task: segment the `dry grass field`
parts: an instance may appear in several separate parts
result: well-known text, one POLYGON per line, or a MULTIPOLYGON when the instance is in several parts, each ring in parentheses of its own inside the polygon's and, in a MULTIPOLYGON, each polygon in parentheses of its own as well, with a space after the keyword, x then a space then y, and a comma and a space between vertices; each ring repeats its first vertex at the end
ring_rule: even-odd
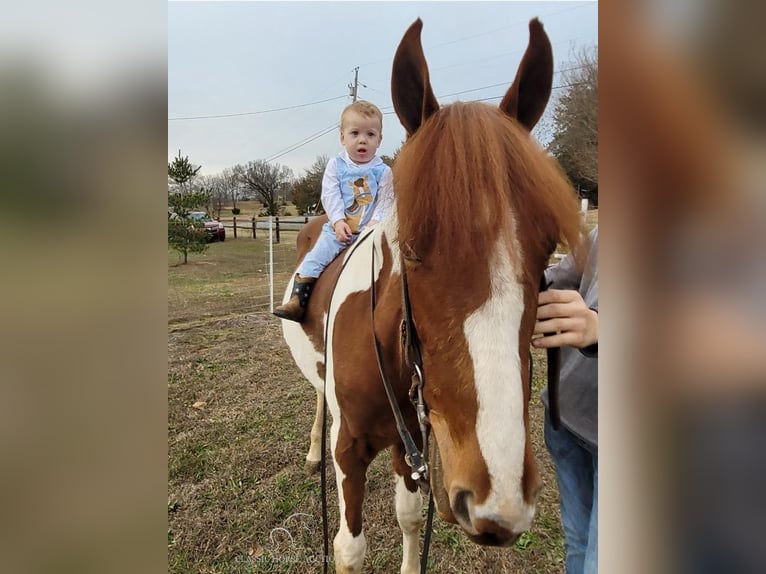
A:
MULTIPOLYGON (((168 252, 168 535, 169 573, 305 573, 320 571, 322 544, 320 476, 305 476, 304 462, 315 401, 313 390, 297 369, 282 338, 279 320, 268 314, 268 295, 265 268, 266 239, 241 238, 211 245, 206 254, 192 254, 187 265, 179 265, 176 253, 168 252)), ((563 543, 559 520, 555 477, 542 439, 542 406, 538 398, 545 374, 544 355, 535 350, 535 392, 530 405, 532 435, 544 485, 533 528, 510 549, 481 548, 468 541, 458 528, 435 519, 429 573, 563 573, 563 543)), ((371 464, 365 508, 365 528, 368 544, 365 573, 391 573, 400 571, 401 539, 393 507, 393 481, 389 458, 386 452, 371 464)), ((331 537, 337 523, 335 482, 330 464, 328 474, 331 537)), ((295 233, 284 233, 280 247, 280 261, 293 261, 295 233)), ((278 270, 276 293, 278 299, 291 272, 289 262, 278 270)))

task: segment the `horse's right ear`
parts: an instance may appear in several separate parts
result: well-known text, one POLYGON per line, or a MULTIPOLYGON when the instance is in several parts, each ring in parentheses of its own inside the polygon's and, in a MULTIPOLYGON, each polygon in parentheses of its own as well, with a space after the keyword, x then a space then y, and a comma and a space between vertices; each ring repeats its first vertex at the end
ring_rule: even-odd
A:
POLYGON ((418 18, 410 27, 404 35, 398 47, 393 61, 392 78, 392 98, 395 110, 408 135, 412 135, 426 119, 439 109, 439 105, 434 95, 430 84, 428 68, 423 51, 420 36, 422 28, 422 21, 418 18))

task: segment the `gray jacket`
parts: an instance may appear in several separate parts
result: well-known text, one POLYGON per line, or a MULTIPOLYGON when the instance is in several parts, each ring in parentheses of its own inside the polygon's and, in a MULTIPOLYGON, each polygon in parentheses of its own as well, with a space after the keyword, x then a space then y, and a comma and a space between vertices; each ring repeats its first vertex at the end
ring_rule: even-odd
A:
MULTIPOLYGON (((561 367, 559 389, 561 424, 586 443, 597 450, 598 446, 598 353, 597 344, 581 350, 573 347, 561 347, 561 367)), ((571 289, 579 292, 588 307, 598 312, 598 226, 589 234, 590 246, 582 274, 577 269, 574 259, 571 255, 567 255, 557 264, 548 268, 545 273, 546 279, 552 289, 571 289)), ((548 390, 546 386, 542 394, 543 402, 548 409, 548 390)))

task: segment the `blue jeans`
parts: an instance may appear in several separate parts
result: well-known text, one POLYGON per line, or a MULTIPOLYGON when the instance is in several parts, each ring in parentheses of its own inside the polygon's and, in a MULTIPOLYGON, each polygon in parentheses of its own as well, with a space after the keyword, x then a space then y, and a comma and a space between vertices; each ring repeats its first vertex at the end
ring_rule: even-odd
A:
POLYGON ((566 560, 566 574, 596 574, 598 570, 597 562, 598 554, 598 453, 561 425, 557 432, 552 428, 546 408, 545 419, 545 442, 555 465, 560 498, 561 517, 565 540, 566 560))
POLYGON ((302 277, 318 277, 321 273, 335 258, 341 251, 356 241, 360 234, 353 234, 350 243, 342 243, 337 240, 334 230, 330 227, 329 223, 325 223, 314 247, 306 254, 297 271, 302 277))

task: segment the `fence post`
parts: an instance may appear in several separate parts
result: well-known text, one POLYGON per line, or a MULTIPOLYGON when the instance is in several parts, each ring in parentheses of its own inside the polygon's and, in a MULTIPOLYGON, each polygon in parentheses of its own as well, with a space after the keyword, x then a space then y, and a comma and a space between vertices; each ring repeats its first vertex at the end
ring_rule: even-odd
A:
POLYGON ((256 219, 253 215, 252 220, 252 229, 253 239, 256 239, 256 219))
POLYGON ((235 240, 237 237, 237 219, 235 215, 233 218, 233 236, 235 240))
POLYGON ((275 221, 276 219, 276 243, 280 243, 280 233, 279 220, 279 216, 276 216, 275 221))
POLYGON ((304 224, 307 224, 308 222, 308 216, 304 216, 304 224))

